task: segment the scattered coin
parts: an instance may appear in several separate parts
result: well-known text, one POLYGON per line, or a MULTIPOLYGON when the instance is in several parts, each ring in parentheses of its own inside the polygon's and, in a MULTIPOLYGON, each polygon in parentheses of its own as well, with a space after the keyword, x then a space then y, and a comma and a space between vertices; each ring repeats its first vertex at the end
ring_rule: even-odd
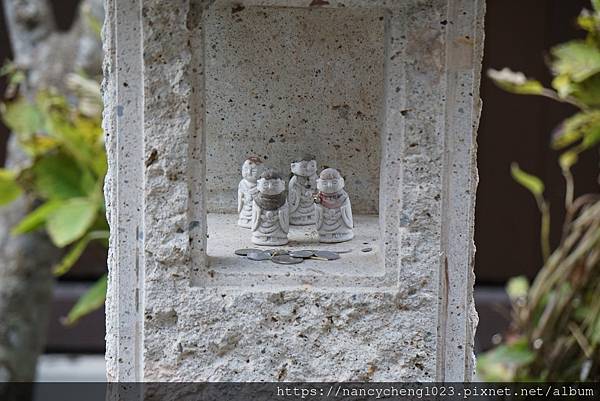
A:
POLYGON ((239 256, 247 256, 249 253, 254 252, 261 252, 260 250, 256 249, 239 249, 234 251, 234 253, 239 256))
POLYGON ((264 251, 272 256, 282 255, 286 255, 290 252, 289 251, 282 249, 271 249, 264 251))
POLYGON ((272 257, 271 261, 278 264, 283 264, 287 265, 294 264, 302 263, 304 259, 302 258, 293 257, 288 255, 277 255, 272 257))
POLYGON ((361 251, 366 253, 369 252, 370 252, 374 249, 370 247, 366 247, 366 248, 361 249, 361 251))
POLYGON ((289 252, 289 256, 299 258, 308 258, 314 255, 314 251, 310 250, 298 250, 296 251, 291 251, 289 252))
POLYGON ((271 259, 271 255, 269 253, 262 251, 255 251, 248 253, 247 258, 251 260, 258 261, 268 260, 271 259))
POLYGON ((340 258, 340 257, 336 252, 328 251, 316 251, 314 255, 317 258, 325 260, 335 260, 340 258))
MULTIPOLYGON (((300 263, 305 259, 321 260, 326 261, 335 260, 340 258, 339 253, 351 253, 353 249, 347 249, 338 251, 316 250, 295 250, 273 249, 263 250, 251 248, 243 248, 234 251, 235 255, 244 256, 251 260, 256 261, 272 260, 274 263, 283 264, 296 264, 300 263)), ((370 252, 373 248, 363 248, 361 252, 370 252)))

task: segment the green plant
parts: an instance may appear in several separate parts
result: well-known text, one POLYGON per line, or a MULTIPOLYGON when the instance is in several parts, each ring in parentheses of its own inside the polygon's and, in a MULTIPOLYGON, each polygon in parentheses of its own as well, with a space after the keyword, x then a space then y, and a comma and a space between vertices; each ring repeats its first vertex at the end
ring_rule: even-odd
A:
MULTIPOLYGON (((27 165, 14 169, 0 169, 0 205, 9 203, 23 195, 30 196, 40 204, 11 230, 14 236, 40 229, 45 230, 55 246, 67 249, 64 257, 53 269, 54 274, 59 276, 69 271, 91 241, 99 241, 106 245, 109 234, 102 189, 107 167, 101 124, 101 113, 102 107, 99 84, 77 75, 69 75, 67 85, 69 97, 50 89, 37 93, 33 99, 18 96, 2 104, 0 110, 5 123, 17 137, 20 147, 29 156, 27 165)), ((74 324, 79 318, 102 305, 105 297, 106 274, 71 310, 65 320, 67 324, 74 324)), ((22 74, 10 65, 4 69, 10 74, 10 94, 14 95, 22 74)))
POLYGON ((499 71, 490 70, 489 75, 502 89, 518 94, 544 96, 576 106, 580 110, 560 125, 551 146, 561 152, 558 161, 566 182, 565 205, 567 214, 563 227, 563 236, 558 247, 551 252, 549 239, 550 227, 549 204, 544 197, 544 184, 540 179, 523 171, 514 163, 511 169, 513 177, 533 194, 542 215, 541 242, 544 264, 531 286, 523 276, 510 280, 507 289, 512 305, 512 327, 503 344, 478 358, 478 373, 486 380, 506 381, 515 380, 600 380, 600 195, 586 195, 574 200, 574 181, 571 169, 577 162, 581 153, 598 147, 600 140, 600 0, 593 0, 593 11, 583 10, 577 21, 579 26, 587 32, 586 39, 572 41, 556 46, 551 50, 550 67, 553 74, 552 89, 545 88, 541 83, 506 69, 499 71))

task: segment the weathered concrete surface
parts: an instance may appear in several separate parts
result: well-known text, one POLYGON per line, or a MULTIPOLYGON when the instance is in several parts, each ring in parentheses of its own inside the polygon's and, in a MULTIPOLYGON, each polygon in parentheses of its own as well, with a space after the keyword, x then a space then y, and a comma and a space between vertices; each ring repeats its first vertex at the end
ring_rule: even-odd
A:
MULTIPOLYGON (((107 142, 110 167, 106 189, 112 230, 107 318, 107 359, 110 380, 469 380, 473 370, 472 344, 476 318, 472 299, 473 215, 476 180, 475 161, 475 135, 480 106, 478 91, 482 46, 483 0, 330 1, 324 8, 289 10, 281 7, 309 7, 309 0, 257 0, 238 2, 178 1, 168 7, 158 0, 122 2, 107 0, 105 93, 107 142), (218 91, 211 62, 231 60, 231 71, 253 71, 256 66, 241 69, 239 56, 227 52, 242 48, 235 38, 252 27, 214 27, 227 6, 231 15, 251 21, 266 11, 276 21, 284 15, 317 21, 347 17, 353 21, 383 15, 383 96, 378 117, 379 173, 379 213, 382 266, 360 280, 332 275, 317 277, 244 272, 226 276, 212 270, 207 254, 207 213, 211 204, 210 163, 230 163, 233 156, 223 150, 236 142, 215 129, 252 127, 251 138, 262 136, 261 124, 280 124, 284 117, 257 116, 255 124, 248 121, 250 110, 262 107, 253 102, 234 113, 223 114, 231 123, 215 122, 211 113, 223 92, 235 93, 238 83, 218 91), (215 35, 234 32, 230 46, 213 49, 215 35)), ((256 23, 256 35, 281 32, 271 40, 282 53, 282 43, 306 40, 293 25, 286 36, 282 25, 266 28, 256 23)), ((329 95, 313 99, 325 109, 323 120, 309 119, 306 127, 318 129, 333 123, 329 95)), ((265 44, 249 41, 243 51, 253 61, 252 48, 263 54, 265 44)), ((236 100, 248 98, 249 79, 242 82, 236 100)), ((277 82, 299 85, 297 78, 281 76, 277 82)), ((377 17, 372 29, 378 39, 382 28, 377 17)), ((331 60, 344 59, 331 48, 331 60)), ((265 61, 265 65, 276 71, 277 62, 265 61)), ((367 82, 378 75, 358 78, 358 82, 367 82)), ((367 85, 368 96, 375 96, 374 87, 367 85)), ((308 109, 299 100, 295 111, 308 109)), ((327 87, 319 77, 314 87, 327 87)), ((366 41, 378 49, 376 39, 366 41)))
POLYGON ((258 155, 270 166, 275 167, 287 177, 290 172, 290 162, 305 153, 315 155, 320 171, 325 165, 339 169, 346 178, 346 190, 351 193, 354 213, 378 213, 381 113, 383 103, 385 10, 378 8, 370 10, 248 7, 232 13, 231 4, 217 3, 205 14, 205 26, 207 170, 208 211, 232 213, 238 208, 236 198, 241 164, 248 155, 258 155))

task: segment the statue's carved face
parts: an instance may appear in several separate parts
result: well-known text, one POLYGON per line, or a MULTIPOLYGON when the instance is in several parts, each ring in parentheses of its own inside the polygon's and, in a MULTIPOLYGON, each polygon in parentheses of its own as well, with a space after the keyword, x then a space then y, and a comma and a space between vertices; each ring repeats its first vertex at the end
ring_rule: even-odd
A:
POLYGON ((317 189, 324 193, 336 193, 344 188, 344 177, 332 177, 330 178, 321 178, 317 179, 317 189))
POLYGON ((299 161, 291 163, 291 170, 293 174, 306 177, 309 177, 316 174, 317 169, 317 165, 316 160, 305 161, 299 161))
POLYGON ((258 177, 258 168, 257 164, 249 160, 246 160, 243 165, 242 168, 242 177, 247 180, 251 182, 256 182, 258 177))
POLYGON ((284 181, 278 178, 276 179, 266 179, 262 178, 258 180, 257 187, 260 192, 267 195, 276 195, 282 193, 285 189, 285 185, 284 181))

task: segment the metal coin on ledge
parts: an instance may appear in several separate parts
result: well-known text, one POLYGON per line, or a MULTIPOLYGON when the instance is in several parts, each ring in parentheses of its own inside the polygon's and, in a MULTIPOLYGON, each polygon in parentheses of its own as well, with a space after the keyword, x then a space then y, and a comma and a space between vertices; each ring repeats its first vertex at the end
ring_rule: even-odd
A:
POLYGON ((289 252, 289 256, 299 258, 310 258, 308 257, 314 256, 314 251, 310 250, 295 250, 289 252))
POLYGON ((234 251, 234 253, 239 256, 247 256, 249 253, 254 252, 261 252, 260 250, 256 249, 239 249, 234 251))
POLYGON ((282 264, 286 265, 302 263, 305 260, 302 258, 292 257, 288 255, 276 255, 271 258, 271 261, 278 264, 282 264))
POLYGON ((271 255, 269 253, 262 251, 256 251, 248 253, 247 258, 254 261, 262 261, 271 259, 271 255))
POLYGON ((335 260, 340 258, 339 254, 335 252, 329 251, 315 251, 314 254, 315 257, 320 259, 329 260, 335 260))
POLYGON ((271 256, 286 255, 290 252, 289 251, 282 249, 269 249, 265 251, 263 252, 265 252, 271 255, 271 256))

